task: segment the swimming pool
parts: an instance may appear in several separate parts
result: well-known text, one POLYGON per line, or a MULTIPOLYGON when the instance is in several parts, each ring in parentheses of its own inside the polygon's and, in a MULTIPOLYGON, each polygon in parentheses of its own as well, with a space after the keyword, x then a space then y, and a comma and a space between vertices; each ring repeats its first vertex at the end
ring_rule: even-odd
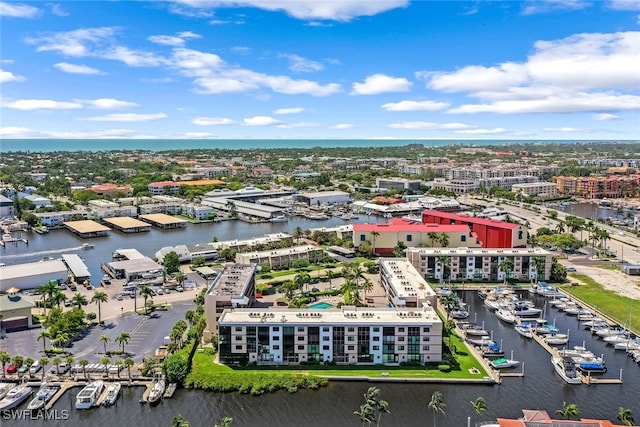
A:
POLYGON ((331 304, 327 302, 319 302, 306 306, 310 309, 327 309, 335 307, 331 304))

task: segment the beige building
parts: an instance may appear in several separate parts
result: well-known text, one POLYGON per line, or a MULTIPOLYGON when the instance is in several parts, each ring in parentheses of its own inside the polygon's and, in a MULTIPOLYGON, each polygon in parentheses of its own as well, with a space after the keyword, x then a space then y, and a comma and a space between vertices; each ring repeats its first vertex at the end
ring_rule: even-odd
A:
POLYGON ((404 258, 381 259, 380 260, 380 282, 384 290, 389 303, 395 307, 407 307, 411 308, 422 307, 424 303, 436 308, 437 305, 437 296, 427 282, 408 260, 404 258))
POLYGON ((442 357, 442 322, 431 305, 416 309, 396 308, 359 308, 344 305, 341 309, 226 309, 219 320, 219 362, 226 364, 244 364, 248 363, 269 364, 297 364, 311 361, 320 363, 333 362, 340 364, 384 364, 395 365, 405 362, 425 363, 441 361, 442 357))
POLYGON ((534 182, 532 183, 514 184, 511 188, 512 192, 520 193, 524 196, 533 197, 542 196, 546 196, 550 197, 558 195, 557 184, 550 182, 534 182))
POLYGON ((217 276, 207 291, 205 297, 204 312, 207 324, 204 333, 203 338, 205 342, 209 341, 211 337, 218 334, 218 320, 225 309, 250 307, 255 300, 255 279, 256 265, 229 264, 225 266, 221 273, 217 276))
POLYGON ((5 332, 9 332, 31 328, 32 326, 32 319, 31 310, 35 307, 35 303, 31 298, 17 294, 13 294, 9 295, 0 295, 0 316, 2 316, 2 326, 0 329, 0 338, 4 336, 5 332))
POLYGON ((309 245, 307 245, 256 252, 236 253, 236 262, 240 264, 259 264, 267 263, 270 267, 273 270, 290 268, 295 261, 302 259, 307 260, 311 263, 318 262, 324 255, 324 251, 321 247, 309 245))

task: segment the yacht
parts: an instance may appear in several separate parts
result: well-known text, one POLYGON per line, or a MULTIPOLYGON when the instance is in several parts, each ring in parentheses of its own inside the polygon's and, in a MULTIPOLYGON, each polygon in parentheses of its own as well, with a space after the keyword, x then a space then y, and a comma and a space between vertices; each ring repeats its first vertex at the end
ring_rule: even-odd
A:
POLYGON ((514 328, 518 334, 527 338, 533 338, 533 330, 532 326, 528 323, 524 322, 515 326, 515 328, 514 328))
POLYGON ((513 309, 513 313, 517 316, 522 317, 535 317, 539 316, 542 312, 542 310, 536 307, 529 303, 524 302, 516 303, 513 309))
POLYGON ((77 396, 75 405, 76 409, 89 409, 97 404, 97 401, 103 389, 104 384, 102 380, 98 380, 92 382, 87 385, 79 392, 77 396))
POLYGON ((0 383, 0 399, 3 399, 11 389, 12 387, 13 389, 14 385, 10 383, 0 383))
POLYGON ((514 367, 520 363, 519 361, 502 357, 497 359, 492 360, 489 362, 494 369, 501 369, 514 367))
POLYGON ((27 409, 32 410, 37 410, 43 408, 45 405, 53 396, 57 391, 59 387, 53 387, 46 383, 42 383, 42 384, 35 396, 28 405, 27 409))
POLYGON ((270 218, 270 222, 286 222, 288 221, 288 217, 285 215, 280 215, 270 218))
POLYGON ((501 320, 507 323, 511 323, 511 324, 515 323, 516 317, 509 309, 505 308, 501 308, 497 310, 496 309, 495 315, 501 320))
POLYGON ((555 334, 549 334, 543 337, 543 340, 549 345, 563 345, 568 343, 569 339, 569 338, 568 334, 563 334, 557 333, 555 334))
POLYGON ((115 382, 115 383, 110 384, 107 388, 106 392, 107 394, 103 402, 104 407, 105 406, 109 406, 113 405, 116 401, 118 397, 121 388, 121 384, 119 382, 115 382))
POLYGON ((151 405, 155 405, 159 403, 164 393, 165 389, 165 382, 164 378, 161 374, 157 374, 154 380, 154 383, 151 390, 149 395, 148 400, 151 405))
POLYGON ((577 371, 575 362, 572 357, 559 355, 561 356, 552 356, 551 361, 556 372, 563 380, 569 384, 581 384, 582 381, 577 371))
POLYGON ((0 410, 4 410, 11 409, 17 406, 29 397, 33 392, 32 388, 25 385, 26 384, 22 384, 16 386, 12 388, 2 400, 0 400, 0 410))

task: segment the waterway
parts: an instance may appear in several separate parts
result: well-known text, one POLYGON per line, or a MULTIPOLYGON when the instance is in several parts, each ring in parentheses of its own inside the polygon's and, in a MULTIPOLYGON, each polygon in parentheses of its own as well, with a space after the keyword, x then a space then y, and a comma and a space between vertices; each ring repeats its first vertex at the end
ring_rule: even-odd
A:
MULTIPOLYGON (((462 296, 470 305, 471 321, 485 322, 485 329, 493 331, 494 339, 502 344, 507 356, 513 350, 515 359, 524 362, 525 376, 521 378, 504 378, 502 385, 415 384, 403 383, 375 383, 389 404, 391 413, 383 416, 381 424, 388 426, 420 426, 432 424, 432 414, 426 407, 434 390, 442 392, 446 405, 446 415, 438 415, 438 426, 467 426, 467 416, 474 421, 505 417, 516 418, 521 416, 521 409, 544 409, 551 413, 561 408, 563 402, 576 403, 585 417, 615 420, 619 406, 631 409, 637 419, 640 415, 640 368, 622 352, 617 352, 580 327, 575 317, 568 317, 552 308, 547 309, 547 318, 563 331, 570 330, 570 345, 583 345, 598 355, 603 353, 609 369, 604 377, 615 378, 623 370, 623 384, 567 385, 555 374, 548 354, 537 344, 518 335, 511 327, 499 321, 482 303, 473 292, 465 292, 462 296), (480 396, 486 400, 489 410, 477 418, 469 402, 480 396)), ((72 408, 77 389, 66 393, 54 406, 55 411, 70 410, 70 420, 54 422, 2 420, 2 426, 26 425, 111 426, 116 425, 169 426, 174 415, 181 414, 195 426, 210 426, 226 415, 234 418, 233 427, 262 426, 266 427, 333 426, 355 426, 361 424, 353 413, 363 402, 363 394, 372 383, 354 382, 335 382, 318 391, 303 391, 293 394, 278 392, 256 397, 234 393, 209 393, 198 391, 179 390, 174 397, 154 408, 137 403, 144 391, 140 388, 123 389, 123 397, 115 407, 81 411, 72 408)), ((136 248, 150 257, 160 248, 168 245, 204 243, 217 237, 221 240, 248 238, 281 231, 291 232, 297 225, 303 229, 344 224, 343 220, 336 218, 325 221, 314 221, 295 218, 288 223, 250 224, 238 222, 192 225, 177 231, 154 231, 138 235, 127 235, 113 231, 108 237, 89 240, 96 245, 94 249, 84 250, 79 248, 84 241, 65 230, 55 230, 46 235, 29 234, 29 247, 21 243, 0 250, 2 262, 12 264, 38 260, 45 256, 58 257, 61 253, 75 252, 84 257, 94 277, 101 277, 100 263, 109 261, 113 250, 119 248, 136 248)), ((537 297, 536 304, 543 307, 544 299, 537 297)), ((358 221, 376 220, 368 217, 358 221)), ((18 408, 26 408, 26 402, 18 408)))

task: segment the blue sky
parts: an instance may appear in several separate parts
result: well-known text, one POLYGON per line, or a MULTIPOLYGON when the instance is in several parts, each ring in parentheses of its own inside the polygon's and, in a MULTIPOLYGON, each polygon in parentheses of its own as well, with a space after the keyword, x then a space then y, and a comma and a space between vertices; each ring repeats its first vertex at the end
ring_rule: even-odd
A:
POLYGON ((180 0, 172 1, 74 1, 0 2, 0 138, 169 138, 352 139, 356 138, 439 139, 638 139, 640 135, 640 0, 455 1, 359 0, 347 1, 267 0, 236 1, 180 0))

